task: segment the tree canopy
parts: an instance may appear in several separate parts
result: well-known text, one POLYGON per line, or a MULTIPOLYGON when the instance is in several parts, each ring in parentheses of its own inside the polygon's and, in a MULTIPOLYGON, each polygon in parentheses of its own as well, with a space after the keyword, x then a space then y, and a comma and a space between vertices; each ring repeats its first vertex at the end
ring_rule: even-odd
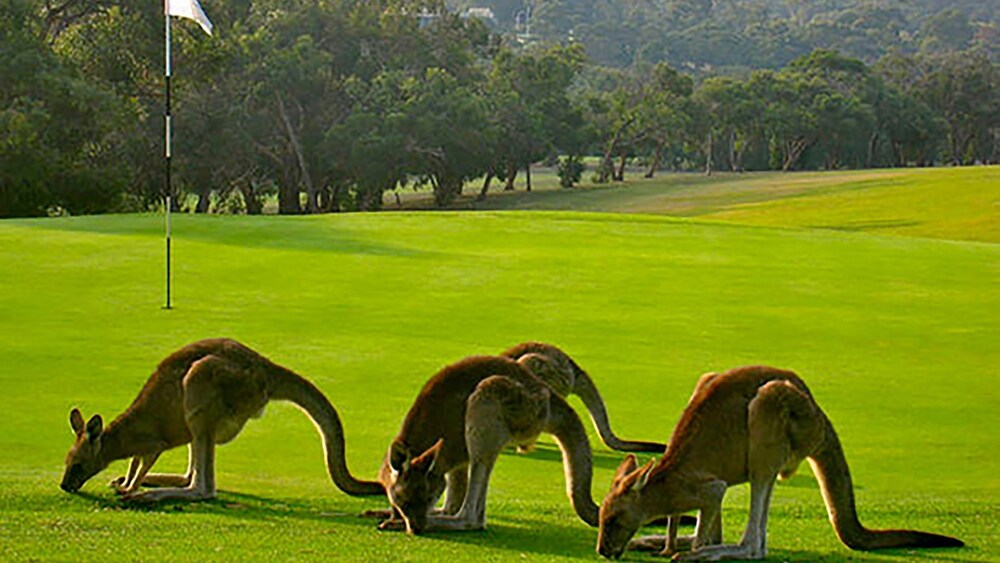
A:
MULTIPOLYGON (((936 9, 926 14, 902 2, 702 2, 697 0, 480 2, 428 0, 205 0, 216 33, 209 37, 189 21, 173 25, 175 200, 197 212, 215 210, 260 213, 271 199, 281 214, 380 209, 386 193, 410 187, 431 189, 436 205, 448 206, 477 178, 484 196, 495 179, 511 190, 519 172, 529 180, 532 163, 562 157, 567 187, 576 183, 585 154, 601 157, 596 181, 622 180, 629 162, 644 164, 647 177, 662 169, 803 169, 992 162, 1000 160, 996 15, 974 3, 916 2, 936 9), (470 11, 469 7, 490 7, 495 17, 470 11)), ((163 14, 158 3, 0 0, 0 209, 0 217, 149 209, 163 201, 163 14)))

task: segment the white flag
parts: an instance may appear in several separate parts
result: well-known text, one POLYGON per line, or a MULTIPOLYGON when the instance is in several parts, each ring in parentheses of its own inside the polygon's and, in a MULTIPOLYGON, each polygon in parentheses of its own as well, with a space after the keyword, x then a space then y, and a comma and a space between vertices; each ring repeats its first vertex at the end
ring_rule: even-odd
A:
POLYGON ((204 12, 199 4, 198 0, 164 0, 166 5, 166 13, 171 16, 175 16, 193 20, 198 23, 207 34, 211 35, 212 31, 213 25, 204 12))

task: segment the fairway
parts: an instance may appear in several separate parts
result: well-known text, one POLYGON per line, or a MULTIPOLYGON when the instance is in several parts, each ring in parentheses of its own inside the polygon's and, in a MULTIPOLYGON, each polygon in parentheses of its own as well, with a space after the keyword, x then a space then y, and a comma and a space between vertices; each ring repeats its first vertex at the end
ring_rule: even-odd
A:
MULTIPOLYGON (((67 417, 72 406, 110 421, 128 405, 159 360, 185 343, 207 337, 232 336, 316 383, 338 409, 346 430, 348 464, 358 477, 372 478, 418 389, 440 367, 469 354, 495 353, 526 339, 558 344, 591 374, 608 405, 612 425, 622 438, 666 441, 700 373, 753 363, 793 369, 803 377, 839 432, 854 478, 861 521, 871 527, 906 527, 958 536, 969 546, 960 550, 853 552, 840 544, 828 523, 820 492, 808 466, 776 488, 768 525, 770 560, 993 561, 1000 559, 1000 416, 996 366, 1000 364, 1000 246, 987 242, 881 236, 842 229, 788 229, 636 214, 507 211, 503 212, 382 213, 298 217, 180 216, 175 219, 175 310, 163 311, 162 217, 136 215, 0 221, 0 380, 4 387, 0 428, 0 560, 86 560, 317 560, 596 560, 596 532, 577 519, 567 499, 558 450, 547 436, 533 454, 502 454, 490 483, 487 531, 413 538, 381 531, 357 513, 386 506, 383 498, 349 498, 331 484, 323 466, 320 441, 308 418, 287 404, 274 404, 217 454, 218 501, 123 510, 106 484, 126 468, 118 461, 73 496, 59 490, 63 459, 72 439, 67 417)), ((727 541, 738 541, 746 521, 748 492, 742 485, 728 492, 723 519, 727 541)), ((595 451, 594 497, 599 503, 622 456, 592 439, 595 451)), ((817 226, 817 220, 797 212, 801 225, 768 219, 793 212, 776 204, 742 211, 781 226, 817 226)), ((158 471, 183 471, 187 451, 175 451, 158 462, 158 471)))
POLYGON ((510 209, 608 211, 691 217, 743 224, 866 232, 875 234, 993 242, 1000 242, 1000 165, 954 168, 923 168, 785 173, 781 172, 717 173, 710 176, 696 173, 662 173, 651 180, 632 173, 628 182, 603 185, 584 182, 574 190, 559 189, 548 173, 535 174, 540 178, 535 192, 509 192, 472 204, 479 209, 510 209))

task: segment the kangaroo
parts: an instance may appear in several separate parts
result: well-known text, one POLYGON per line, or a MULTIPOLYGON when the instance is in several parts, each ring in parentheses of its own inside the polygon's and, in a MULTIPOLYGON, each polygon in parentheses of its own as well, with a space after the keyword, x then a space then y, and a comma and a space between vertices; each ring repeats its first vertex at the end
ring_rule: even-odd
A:
MULTIPOLYGON (((555 393, 564 398, 571 394, 579 396, 590 414, 595 428, 605 445, 614 450, 630 452, 663 452, 666 448, 665 444, 653 442, 622 440, 611 429, 606 406, 591 377, 564 352, 553 345, 535 342, 524 342, 500 354, 518 361, 525 365, 555 393)), ((529 449, 530 445, 518 447, 522 451, 529 449)))
POLYGON ((392 507, 391 513, 368 513, 390 517, 380 525, 380 529, 403 529, 412 534, 436 531, 479 530, 485 527, 485 508, 488 480, 499 453, 506 445, 532 443, 542 431, 553 434, 562 449, 568 494, 578 516, 592 527, 597 525, 598 508, 591 496, 591 451, 585 430, 575 411, 522 364, 506 357, 473 356, 443 368, 425 384, 405 418, 401 430, 390 446, 379 476, 392 507), (443 510, 434 508, 443 492, 445 496, 443 510))
POLYGON ((78 409, 72 409, 69 420, 76 439, 66 458, 66 468, 60 487, 71 494, 115 460, 132 457, 127 474, 112 481, 112 485, 124 500, 148 502, 169 499, 200 500, 214 497, 216 493, 214 466, 215 446, 234 439, 249 418, 261 417, 269 400, 288 400, 300 407, 312 420, 323 437, 328 472, 337 487, 351 495, 379 495, 385 492, 378 482, 357 480, 346 467, 343 429, 336 410, 313 384, 291 371, 272 362, 239 342, 227 339, 209 339, 192 343, 176 351, 160 363, 129 408, 105 428, 100 414, 86 422, 78 409), (189 464, 186 475, 150 474, 150 470, 162 452, 189 443, 189 464), (142 485, 165 487, 157 490, 138 492, 142 485))
POLYGON ((850 473, 837 433, 798 375, 771 367, 741 367, 719 375, 713 373, 703 375, 671 438, 668 449, 661 460, 639 467, 631 453, 618 468, 610 492, 601 505, 597 550, 603 557, 619 558, 628 547, 636 549, 662 548, 661 555, 670 556, 681 543, 689 543, 693 550, 674 554, 674 560, 760 559, 766 557, 766 527, 769 504, 776 479, 790 477, 804 458, 808 458, 818 479, 832 524, 840 540, 850 549, 865 550, 899 547, 961 547, 965 543, 952 537, 912 530, 873 530, 865 528, 858 519, 850 473), (722 545, 721 504, 727 487, 749 481, 751 489, 749 521, 739 545, 722 545), (679 543, 673 517, 666 536, 651 536, 628 541, 643 524, 661 516, 672 516, 697 509, 699 513, 695 536, 679 543))

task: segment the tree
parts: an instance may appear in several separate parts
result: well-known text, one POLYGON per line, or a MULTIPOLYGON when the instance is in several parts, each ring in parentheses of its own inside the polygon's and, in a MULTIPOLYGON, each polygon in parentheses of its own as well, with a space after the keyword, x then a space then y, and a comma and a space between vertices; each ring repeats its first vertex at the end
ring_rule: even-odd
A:
POLYGON ((675 69, 664 63, 657 63, 648 73, 650 82, 648 86, 649 92, 638 105, 636 115, 637 141, 650 146, 652 155, 645 177, 651 178, 659 167, 664 154, 670 145, 683 142, 690 129, 692 114, 690 99, 693 89, 693 80, 688 76, 680 73, 675 69))
POLYGON ((947 56, 937 61, 937 68, 926 74, 919 82, 919 91, 922 100, 942 117, 947 126, 947 135, 949 159, 956 164, 967 164, 976 160, 989 161, 995 154, 996 130, 1000 125, 1000 75, 997 65, 978 51, 947 56))
POLYGON ((969 45, 973 38, 974 31, 967 16, 956 8, 951 8, 942 11, 929 18, 920 29, 920 51, 927 53, 935 52, 964 51, 969 45))
POLYGON ((480 126, 486 119, 486 105, 484 100, 471 89, 460 85, 456 78, 443 69, 428 69, 423 77, 410 79, 403 85, 402 126, 404 148, 409 164, 408 171, 417 177, 418 182, 429 184, 433 189, 435 204, 440 207, 450 204, 461 193, 464 183, 485 173, 489 165, 489 155, 485 150, 490 144, 480 126))
POLYGON ((624 167, 628 154, 645 143, 651 145, 654 155, 662 152, 668 143, 677 139, 686 126, 688 113, 685 108, 685 101, 692 93, 692 80, 664 63, 659 63, 648 68, 618 75, 618 85, 608 94, 600 94, 590 102, 592 113, 600 127, 604 145, 602 161, 597 178, 597 182, 607 182, 610 178, 619 181, 624 180, 624 167), (614 163, 616 156, 619 160, 617 167, 614 163))
MULTIPOLYGON (((762 116, 765 100, 752 97, 745 83, 733 78, 719 77, 709 79, 703 82, 698 89, 695 96, 707 116, 709 131, 713 138, 722 140, 726 147, 725 153, 729 169, 733 171, 742 171, 744 157, 753 142, 763 137, 763 127, 762 116)), ((708 154, 705 161, 711 161, 708 154)))
POLYGON ((878 129, 873 107, 879 96, 878 80, 873 80, 864 62, 827 50, 817 50, 806 56, 795 60, 782 71, 787 86, 791 87, 797 100, 788 100, 805 128, 813 133, 805 133, 802 138, 810 138, 822 156, 824 167, 828 169, 838 168, 847 160, 852 167, 864 166, 869 160, 869 145, 875 141, 878 129))
POLYGON ((520 53, 507 49, 499 51, 495 57, 485 90, 490 103, 498 142, 494 148, 496 158, 487 175, 503 175, 510 190, 518 170, 523 169, 529 174, 528 187, 530 191, 530 164, 562 149, 571 151, 578 150, 576 139, 582 118, 568 96, 568 91, 583 63, 583 50, 579 45, 556 46, 520 53))
POLYGON ((0 9, 0 76, 5 77, 0 83, 0 217, 44 215, 51 212, 94 213, 115 209, 120 203, 120 195, 128 174, 114 157, 117 144, 115 131, 128 116, 130 108, 105 87, 85 80, 77 69, 64 63, 52 50, 41 30, 45 28, 30 4, 16 0, 1 0, 0 9))

